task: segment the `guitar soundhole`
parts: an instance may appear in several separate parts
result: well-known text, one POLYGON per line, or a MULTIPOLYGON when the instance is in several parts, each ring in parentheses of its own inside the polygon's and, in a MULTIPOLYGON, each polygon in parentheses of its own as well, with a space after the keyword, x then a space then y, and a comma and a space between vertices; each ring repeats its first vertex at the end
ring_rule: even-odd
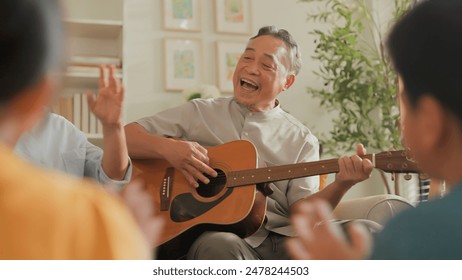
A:
POLYGON ((216 195, 222 191, 226 184, 226 175, 222 170, 216 169, 214 170, 218 173, 217 177, 211 177, 207 175, 205 176, 210 179, 210 184, 204 184, 203 182, 199 181, 198 180, 199 186, 196 190, 199 195, 203 197, 212 197, 216 195))

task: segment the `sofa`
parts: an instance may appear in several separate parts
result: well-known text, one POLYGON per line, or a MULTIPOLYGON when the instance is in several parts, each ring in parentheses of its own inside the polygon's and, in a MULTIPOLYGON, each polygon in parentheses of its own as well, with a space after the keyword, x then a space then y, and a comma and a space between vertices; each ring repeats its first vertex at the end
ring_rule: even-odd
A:
POLYGON ((392 194, 379 194, 381 195, 376 195, 341 201, 333 211, 334 217, 340 221, 355 221, 360 222, 368 228, 372 232, 376 232, 380 231, 387 221, 402 211, 415 207, 404 198, 400 196, 392 194))

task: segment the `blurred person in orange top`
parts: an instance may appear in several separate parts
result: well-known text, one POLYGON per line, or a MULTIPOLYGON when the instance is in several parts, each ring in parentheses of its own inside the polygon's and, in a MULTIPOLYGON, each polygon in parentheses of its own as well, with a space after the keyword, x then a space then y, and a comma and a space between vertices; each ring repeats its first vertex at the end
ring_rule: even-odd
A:
POLYGON ((4 165, 0 172, 0 259, 141 259, 150 258, 150 249, 149 244, 155 237, 160 223, 152 215, 152 203, 139 184, 129 186, 121 195, 124 201, 109 194, 94 183, 38 168, 25 162, 13 153, 16 143, 23 133, 36 125, 44 116, 44 107, 48 107, 56 96, 60 81, 58 73, 62 70, 64 34, 61 15, 61 8, 58 0, 2 0, 0 4, 0 77, 0 152, 4 165), (136 222, 143 224, 141 229, 136 222), (126 206, 132 209, 131 213, 126 206))

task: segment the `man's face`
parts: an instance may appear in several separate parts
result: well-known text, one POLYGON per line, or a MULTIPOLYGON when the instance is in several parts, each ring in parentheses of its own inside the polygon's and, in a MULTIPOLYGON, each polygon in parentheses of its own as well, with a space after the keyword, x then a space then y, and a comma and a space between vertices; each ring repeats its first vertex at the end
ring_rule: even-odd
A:
POLYGON ((405 145, 409 150, 411 157, 416 160, 420 168, 431 177, 440 179, 445 178, 445 173, 448 167, 443 164, 446 160, 447 152, 452 150, 455 125, 451 127, 454 117, 447 113, 445 109, 437 99, 432 94, 423 94, 416 103, 415 105, 411 105, 406 90, 403 83, 400 78, 399 83, 399 95, 401 122, 401 129, 405 145))
POLYGON ((288 49, 283 41, 271 36, 266 35, 250 40, 244 52, 237 63, 233 78, 234 95, 238 103, 246 106, 253 111, 265 111, 274 107, 276 98, 279 93, 289 88, 293 81, 294 75, 288 75, 288 68, 290 64, 288 60, 288 49))

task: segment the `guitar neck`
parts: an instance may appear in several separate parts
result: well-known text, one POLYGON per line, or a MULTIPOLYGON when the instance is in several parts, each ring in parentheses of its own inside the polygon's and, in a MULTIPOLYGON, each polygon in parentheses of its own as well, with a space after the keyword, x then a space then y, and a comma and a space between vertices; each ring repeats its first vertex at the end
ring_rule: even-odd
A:
MULTIPOLYGON (((339 172, 338 158, 318 161, 268 167, 249 170, 234 171, 227 173, 227 179, 228 187, 234 187, 258 184, 312 176, 339 172)), ((362 157, 364 159, 369 159, 372 163, 374 167, 386 172, 405 173, 420 173, 419 169, 417 165, 403 149, 399 151, 395 151, 381 152, 377 154, 368 154, 362 157)))
MULTIPOLYGON (((238 171, 233 171, 228 173, 228 187, 234 187, 279 181, 325 174, 334 173, 339 171, 338 159, 329 159, 313 162, 309 162, 277 166, 238 171)), ((372 159, 373 155, 366 155, 364 158, 372 159)))

